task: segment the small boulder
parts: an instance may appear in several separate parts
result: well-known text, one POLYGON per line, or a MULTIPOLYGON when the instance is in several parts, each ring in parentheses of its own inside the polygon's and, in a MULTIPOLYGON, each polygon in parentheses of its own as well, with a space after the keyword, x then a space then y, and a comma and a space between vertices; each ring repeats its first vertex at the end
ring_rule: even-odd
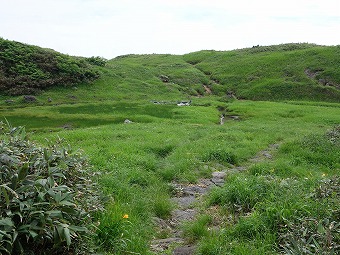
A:
POLYGON ((169 77, 165 75, 160 75, 160 80, 161 78, 162 82, 167 83, 170 81, 169 77))
POLYGON ((321 83, 323 85, 327 85, 327 80, 325 79, 320 79, 318 80, 320 84, 321 83))
POLYGON ((125 119, 124 124, 129 124, 133 123, 131 120, 127 119, 125 119))
POLYGON ((68 95, 67 97, 73 100, 76 100, 78 98, 74 95, 68 95))
POLYGON ((31 95, 24 95, 23 98, 24 102, 30 103, 31 102, 36 102, 37 101, 36 97, 35 97, 31 95))
POLYGON ((196 247, 191 245, 186 245, 184 246, 178 247, 174 249, 173 254, 174 255, 193 255, 195 253, 196 247))

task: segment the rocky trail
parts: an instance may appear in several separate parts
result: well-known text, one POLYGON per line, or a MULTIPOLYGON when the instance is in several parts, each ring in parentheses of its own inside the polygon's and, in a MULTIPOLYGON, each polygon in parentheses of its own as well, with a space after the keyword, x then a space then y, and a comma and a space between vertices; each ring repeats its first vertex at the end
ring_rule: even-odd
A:
POLYGON ((174 190, 174 194, 172 198, 173 203, 177 206, 173 210, 169 219, 163 219, 155 217, 153 220, 158 229, 157 233, 165 233, 165 238, 156 239, 151 242, 151 250, 154 254, 165 255, 190 255, 194 254, 197 247, 196 244, 190 242, 183 237, 182 225, 188 222, 194 221, 200 213, 200 208, 203 208, 204 197, 212 188, 217 186, 220 187, 224 185, 226 175, 235 172, 243 171, 247 169, 247 165, 260 162, 264 160, 272 159, 272 152, 278 149, 279 144, 271 144, 268 148, 259 152, 243 166, 230 166, 229 168, 217 164, 212 173, 211 178, 205 178, 198 180, 196 184, 180 183, 173 182, 172 185, 174 190))

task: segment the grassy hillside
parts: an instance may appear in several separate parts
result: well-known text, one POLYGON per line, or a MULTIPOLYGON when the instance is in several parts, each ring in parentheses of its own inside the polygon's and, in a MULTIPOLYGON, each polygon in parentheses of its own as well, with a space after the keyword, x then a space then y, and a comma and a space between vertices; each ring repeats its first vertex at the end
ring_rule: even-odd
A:
POLYGON ((266 47, 257 47, 246 49, 221 52, 211 51, 204 51, 187 54, 183 56, 169 55, 130 55, 119 57, 109 61, 108 67, 111 74, 111 81, 115 84, 114 89, 118 92, 122 90, 125 92, 129 89, 137 94, 144 94, 145 99, 149 95, 158 96, 167 92, 181 92, 188 96, 203 96, 210 93, 226 98, 234 96, 241 99, 262 100, 298 100, 331 101, 336 102, 340 101, 340 72, 337 67, 340 63, 340 46, 330 47, 308 44, 287 44, 266 47))
POLYGON ((211 88, 215 93, 223 95, 225 93, 232 94, 239 98, 257 100, 280 100, 284 99, 293 100, 313 100, 340 101, 340 71, 338 67, 340 64, 340 46, 329 47, 310 44, 284 44, 273 46, 258 46, 251 48, 224 52, 208 51, 197 52, 184 55, 184 59, 206 74, 213 82, 210 84, 211 88))
POLYGON ((184 55, 127 55, 118 57, 107 62, 100 58, 84 58, 67 56, 53 51, 6 40, 0 38, 0 86, 2 95, 9 94, 14 95, 34 93, 43 89, 51 88, 42 97, 42 102, 52 97, 55 103, 100 100, 141 99, 156 100, 179 100, 188 99, 194 96, 201 96, 213 94, 223 98, 237 97, 241 99, 260 100, 306 100, 340 102, 340 72, 338 67, 340 63, 340 47, 320 46, 312 44, 287 44, 272 46, 256 46, 252 48, 229 51, 203 51, 191 53, 184 55), (66 86, 76 87, 79 91, 62 90, 66 86), (99 72, 102 77, 91 84, 83 84, 99 77, 99 72), (63 94, 65 98, 59 98, 63 94))
MULTIPOLYGON (((32 54, 12 55, 22 59, 21 63, 33 67, 21 76, 33 80, 34 70, 45 70, 25 56, 35 56, 35 50, 43 51, 42 56, 59 56, 69 64, 100 73, 100 77, 89 84, 79 79, 69 87, 56 83, 36 95, 37 102, 23 103, 22 96, 0 95, 0 120, 15 126, 25 126, 31 139, 42 145, 50 144, 57 140, 59 144, 82 150, 92 167, 87 171, 96 173, 93 177, 107 201, 104 211, 95 213, 91 237, 79 245, 92 248, 102 254, 172 254, 177 245, 195 247, 195 254, 205 255, 226 254, 339 254, 339 204, 340 134, 339 47, 327 47, 308 44, 292 44, 244 49, 224 52, 204 51, 182 55, 126 55, 107 61, 104 66, 101 58, 74 58, 33 46, 28 46, 17 43, 14 50, 32 49, 32 54), (182 225, 172 226, 177 210, 181 209, 174 201, 186 187, 201 189, 200 178, 212 178, 213 172, 224 172, 224 184, 214 187, 188 209, 197 213, 192 220, 182 225), (175 239, 180 237, 184 243, 172 242, 164 252, 154 252, 153 240, 175 239), (192 104, 187 107, 178 107, 176 101, 192 99, 192 104), (221 113, 225 116, 223 125, 220 124, 221 113), (132 121, 125 125, 126 118, 132 121), (172 233, 176 227, 177 236, 172 233)), ((0 62, 0 80, 21 80, 6 74, 4 62, 0 62)), ((11 63, 13 70, 21 70, 20 62, 14 59, 11 63)), ((12 89, 1 90, 1 94, 17 88, 14 82, 12 89)), ((33 164, 35 159, 22 158, 33 164)), ((36 92, 35 88, 24 93, 36 92)))
POLYGON ((0 93, 12 95, 34 94, 44 89, 56 86, 73 86, 81 82, 91 81, 99 77, 99 73, 93 68, 93 65, 102 65, 103 63, 100 58, 87 58, 72 57, 49 49, 45 49, 35 46, 28 45, 13 41, 5 40, 0 37, 0 93))
POLYGON ((165 93, 172 92, 195 96, 204 94, 203 84, 207 84, 209 80, 204 74, 183 60, 182 56, 170 55, 128 55, 119 57, 109 61, 107 66, 115 77, 115 82, 119 83, 134 92, 148 94, 156 96, 159 96, 165 93))

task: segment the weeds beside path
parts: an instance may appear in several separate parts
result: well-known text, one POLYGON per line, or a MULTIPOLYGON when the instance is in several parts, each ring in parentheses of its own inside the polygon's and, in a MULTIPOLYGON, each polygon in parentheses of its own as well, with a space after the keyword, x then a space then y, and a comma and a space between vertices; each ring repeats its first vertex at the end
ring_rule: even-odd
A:
MULTIPOLYGON (((248 164, 244 164, 244 166, 234 166, 232 165, 228 168, 220 164, 216 164, 212 173, 211 178, 202 178, 196 184, 172 182, 173 192, 172 200, 176 209, 172 211, 170 218, 166 219, 155 217, 154 221, 157 226, 157 232, 160 234, 166 234, 167 238, 153 239, 151 245, 151 250, 156 254, 190 255, 195 253, 197 247, 195 237, 186 236, 183 232, 184 225, 185 225, 198 219, 202 213, 202 208, 204 208, 204 197, 213 187, 221 187, 224 185, 226 175, 235 172, 245 171, 248 164)), ((270 144, 267 149, 261 151, 252 158, 247 163, 257 163, 267 159, 271 159, 274 151, 278 149, 279 144, 270 144)), ((219 227, 216 223, 210 231, 217 231, 219 227)))
MULTIPOLYGON (((179 107, 138 102, 134 103, 101 103, 19 108, 2 112, 24 123, 29 117, 31 128, 38 128, 32 135, 33 139, 43 144, 57 135, 64 138, 72 147, 82 148, 96 171, 101 173, 97 181, 104 193, 112 199, 103 214, 98 220, 101 231, 107 239, 94 235, 94 242, 99 243, 102 253, 127 254, 133 253, 142 254, 192 254, 272 254, 283 252, 284 248, 297 251, 303 245, 300 230, 307 229, 305 240, 314 237, 321 246, 323 240, 313 222, 321 223, 319 230, 330 231, 333 238, 328 244, 338 243, 333 222, 338 220, 336 216, 339 198, 334 192, 339 168, 339 152, 336 140, 338 136, 324 133, 339 122, 339 104, 295 102, 258 102, 237 100, 226 103, 210 98, 197 98, 191 107, 179 107), (240 116, 239 120, 226 118, 224 125, 217 125, 221 110, 228 109, 226 116, 240 116), (54 126, 59 126, 63 123, 72 123, 72 130, 63 129, 57 132, 50 132, 54 126), (134 121, 131 125, 122 124, 125 118, 134 121), (215 179, 222 179, 221 189, 215 179), (44 116, 53 116, 45 121, 41 121, 44 116), (97 121, 106 121, 111 124, 103 125, 97 121), (268 146, 279 141, 281 146, 268 146), (125 214, 130 215, 128 220, 122 219, 125 214), (240 167, 236 169, 226 162, 240 167), (297 242, 299 248, 291 246, 297 242), (207 182, 198 178, 208 178, 207 182)), ((316 254, 312 247, 306 247, 316 254)))

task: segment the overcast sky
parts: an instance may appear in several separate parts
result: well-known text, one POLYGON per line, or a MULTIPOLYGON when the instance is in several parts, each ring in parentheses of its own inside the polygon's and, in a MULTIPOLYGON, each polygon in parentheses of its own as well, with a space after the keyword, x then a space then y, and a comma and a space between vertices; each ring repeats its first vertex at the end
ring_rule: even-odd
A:
POLYGON ((0 0, 0 37, 53 49, 70 55, 87 56, 101 56, 109 59, 123 54, 160 53, 182 54, 205 49, 224 50, 229 50, 257 45, 268 45, 295 42, 306 42, 327 45, 340 45, 340 0, 178 0, 4 0, 0 0))

